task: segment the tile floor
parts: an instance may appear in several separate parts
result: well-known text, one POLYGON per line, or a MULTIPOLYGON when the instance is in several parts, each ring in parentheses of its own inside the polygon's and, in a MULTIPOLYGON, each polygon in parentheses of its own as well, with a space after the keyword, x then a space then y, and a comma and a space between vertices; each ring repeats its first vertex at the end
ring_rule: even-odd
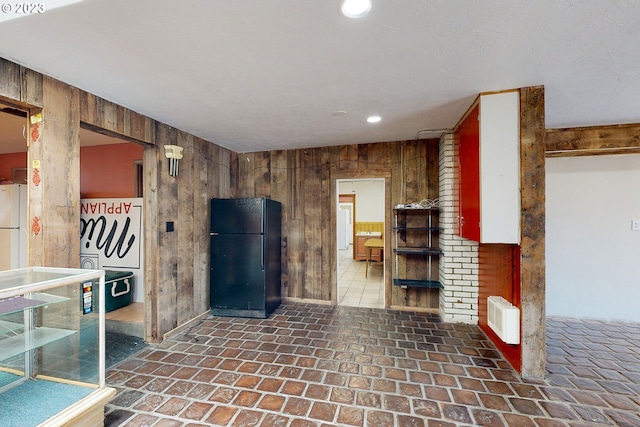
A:
POLYGON ((107 383, 119 392, 106 408, 105 426, 230 426, 241 427, 256 426, 319 427, 337 426, 414 427, 493 426, 533 427, 640 426, 640 324, 589 322, 560 319, 548 319, 548 376, 543 383, 526 383, 519 378, 476 326, 441 323, 436 315, 357 307, 341 307, 285 302, 267 319, 210 317, 181 335, 155 346, 149 346, 107 371, 107 383))
POLYGON ((377 308, 384 308, 384 299, 383 266, 383 262, 371 262, 369 266, 367 277, 365 278, 365 261, 354 261, 351 246, 348 250, 339 250, 338 263, 338 304, 342 306, 377 308))

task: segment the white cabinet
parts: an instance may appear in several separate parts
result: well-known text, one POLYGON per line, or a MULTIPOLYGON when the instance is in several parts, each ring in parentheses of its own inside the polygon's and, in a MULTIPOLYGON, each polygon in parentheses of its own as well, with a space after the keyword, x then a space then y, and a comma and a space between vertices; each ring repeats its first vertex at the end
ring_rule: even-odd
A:
POLYGON ((519 91, 507 91, 495 93, 482 94, 467 116, 462 120, 456 131, 458 148, 457 184, 459 197, 459 206, 457 232, 460 236, 483 243, 497 243, 520 244, 520 134, 519 91))
POLYGON ((0 272, 0 408, 0 425, 77 425, 103 425, 104 405, 114 396, 115 390, 105 386, 104 299, 97 297, 104 294, 104 271, 90 270, 32 267, 0 272))

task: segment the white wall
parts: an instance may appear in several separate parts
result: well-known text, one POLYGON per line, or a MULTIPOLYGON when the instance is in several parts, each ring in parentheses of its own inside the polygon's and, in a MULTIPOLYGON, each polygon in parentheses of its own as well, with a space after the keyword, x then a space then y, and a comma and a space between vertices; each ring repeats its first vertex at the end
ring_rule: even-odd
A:
POLYGON ((385 209, 384 205, 385 199, 384 194, 385 188, 384 183, 384 179, 363 179, 361 180, 338 180, 338 190, 339 194, 356 194, 356 222, 384 222, 385 214, 385 209))
POLYGON ((631 231, 631 219, 640 220, 640 154, 630 154, 546 159, 546 293, 547 315, 632 321, 640 323, 640 231, 631 231))

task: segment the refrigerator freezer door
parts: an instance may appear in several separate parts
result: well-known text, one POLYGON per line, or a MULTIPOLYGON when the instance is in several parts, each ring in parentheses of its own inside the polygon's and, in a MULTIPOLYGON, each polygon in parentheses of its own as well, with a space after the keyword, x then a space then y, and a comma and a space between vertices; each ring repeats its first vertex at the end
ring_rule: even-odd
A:
POLYGON ((17 239, 19 236, 19 230, 4 229, 0 229, 0 271, 18 268, 18 257, 17 248, 15 247, 17 239))
POLYGON ((343 250, 348 249, 349 244, 348 225, 348 219, 349 212, 344 209, 338 209, 337 228, 337 242, 339 250, 343 250))
POLYGON ((264 222, 265 218, 264 212, 265 200, 260 198, 220 199, 211 199, 211 228, 209 232, 223 234, 260 234, 265 232, 264 222))
POLYGON ((0 228, 18 227, 19 201, 17 190, 18 187, 13 185, 0 185, 0 228))
POLYGON ((9 185, 0 185, 0 270, 5 270, 27 267, 27 194, 25 185, 11 184, 9 185))
POLYGON ((255 317, 251 312, 257 312, 264 316, 265 304, 265 293, 264 286, 265 276, 264 265, 265 261, 264 236, 257 234, 241 234, 231 235, 222 234, 211 236, 210 258, 211 274, 210 300, 212 313, 222 315, 234 316, 234 315, 255 317))

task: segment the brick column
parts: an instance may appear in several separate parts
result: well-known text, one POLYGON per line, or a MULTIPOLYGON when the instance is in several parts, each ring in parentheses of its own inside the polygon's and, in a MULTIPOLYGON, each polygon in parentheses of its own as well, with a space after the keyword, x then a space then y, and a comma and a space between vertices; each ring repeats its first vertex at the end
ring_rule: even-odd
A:
POLYGON ((474 324, 478 324, 478 243, 460 237, 454 234, 454 229, 456 206, 457 201, 454 174, 456 165, 454 159, 454 135, 446 134, 441 137, 439 148, 439 184, 440 222, 441 231, 439 243, 443 254, 440 259, 439 268, 439 279, 444 288, 440 290, 439 303, 439 313, 442 321, 447 322, 474 324))

